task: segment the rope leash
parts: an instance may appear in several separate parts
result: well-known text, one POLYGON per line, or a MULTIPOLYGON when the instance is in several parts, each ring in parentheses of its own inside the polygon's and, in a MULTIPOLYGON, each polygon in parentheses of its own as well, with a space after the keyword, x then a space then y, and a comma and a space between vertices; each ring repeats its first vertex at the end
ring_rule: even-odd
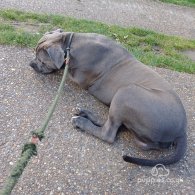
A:
POLYGON ((43 139, 44 137, 44 132, 48 125, 49 121, 51 118, 56 106, 64 86, 66 78, 67 78, 68 69, 70 57, 70 45, 72 40, 73 34, 74 33, 71 33, 68 44, 68 46, 66 49, 65 69, 63 75, 61 82, 54 100, 49 108, 48 112, 44 121, 42 125, 39 130, 35 131, 32 132, 32 137, 30 141, 23 146, 22 152, 20 158, 17 162, 10 175, 6 181, 4 186, 0 193, 0 195, 10 195, 14 187, 18 181, 28 163, 33 155, 37 155, 37 143, 43 139))

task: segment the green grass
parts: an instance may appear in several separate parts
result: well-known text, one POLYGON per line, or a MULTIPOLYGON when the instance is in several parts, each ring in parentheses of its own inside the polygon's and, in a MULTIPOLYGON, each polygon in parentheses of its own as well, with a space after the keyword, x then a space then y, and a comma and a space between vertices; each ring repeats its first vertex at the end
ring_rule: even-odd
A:
POLYGON ((195 7, 195 0, 160 0, 163 2, 170 3, 174 4, 187 6, 191 7, 195 7))
POLYGON ((33 47, 35 46, 37 41, 40 37, 40 35, 36 34, 31 34, 22 30, 16 30, 13 26, 6 24, 0 24, 0 44, 18 45, 21 46, 33 47))
POLYGON ((31 13, 27 13, 19 11, 13 10, 0 10, 0 44, 5 44, 16 45, 34 48, 39 40, 45 32, 54 29, 61 28, 65 31, 82 32, 91 32, 103 34, 114 39, 119 42, 131 52, 138 59, 144 63, 148 65, 167 68, 178 71, 182 72, 195 73, 195 62, 194 62, 181 53, 181 51, 191 49, 195 49, 195 40, 189 40, 179 37, 163 35, 149 30, 140 29, 136 28, 125 28, 117 26, 111 25, 107 25, 102 23, 90 21, 71 18, 57 15, 46 15, 31 13), (33 29, 33 32, 29 31, 29 25, 32 24, 32 29, 37 28, 35 32, 33 29), (12 23, 23 24, 16 28, 12 23), (25 29, 25 24, 28 25, 25 29))

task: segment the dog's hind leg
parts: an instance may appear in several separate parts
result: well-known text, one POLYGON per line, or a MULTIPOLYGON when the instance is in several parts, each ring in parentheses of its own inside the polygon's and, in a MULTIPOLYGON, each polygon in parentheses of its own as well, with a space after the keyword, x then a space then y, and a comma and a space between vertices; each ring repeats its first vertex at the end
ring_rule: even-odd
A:
POLYGON ((79 129, 87 132, 97 137, 110 143, 114 142, 117 132, 119 128, 123 123, 124 122, 131 120, 131 116, 134 120, 133 115, 131 112, 127 112, 129 111, 129 101, 131 105, 131 102, 136 101, 134 97, 131 94, 131 92, 137 92, 134 90, 138 88, 135 86, 131 86, 131 88, 129 87, 125 87, 118 90, 114 96, 111 102, 109 111, 109 115, 107 120, 104 125, 99 126, 93 122, 95 119, 91 113, 89 115, 89 111, 85 112, 80 112, 79 116, 76 116, 72 117, 72 122, 73 126, 79 128, 79 129), (130 98, 129 96, 130 93, 130 98))
POLYGON ((136 145, 141 149, 146 151, 149 150, 160 150, 159 143, 148 143, 141 140, 135 137, 135 139, 134 140, 136 145))

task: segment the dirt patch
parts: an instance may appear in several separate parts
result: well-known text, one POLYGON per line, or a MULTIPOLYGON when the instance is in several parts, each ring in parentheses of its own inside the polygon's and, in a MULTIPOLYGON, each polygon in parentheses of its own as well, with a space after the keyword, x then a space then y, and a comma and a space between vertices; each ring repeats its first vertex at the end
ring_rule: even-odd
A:
POLYGON ((163 50, 160 46, 156 45, 152 47, 153 51, 157 54, 163 54, 163 50))
POLYGON ((12 22, 6 23, 14 27, 15 29, 20 30, 24 30, 26 32, 33 33, 37 33, 41 30, 50 25, 48 24, 38 23, 34 24, 36 23, 19 22, 16 21, 12 22))
POLYGON ((185 51, 181 52, 192 60, 195 61, 195 50, 185 50, 187 51, 185 51))
POLYGON ((40 27, 40 25, 38 24, 31 24, 23 22, 12 22, 11 25, 15 27, 17 29, 22 29, 27 32, 35 33, 39 31, 40 27))

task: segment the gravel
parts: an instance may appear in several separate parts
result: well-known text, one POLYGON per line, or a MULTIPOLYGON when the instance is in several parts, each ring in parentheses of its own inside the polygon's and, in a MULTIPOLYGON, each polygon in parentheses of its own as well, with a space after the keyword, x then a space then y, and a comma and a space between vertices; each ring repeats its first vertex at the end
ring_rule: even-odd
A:
MULTIPOLYGON (((73 128, 70 121, 76 107, 83 107, 91 110, 105 120, 108 113, 108 108, 96 100, 85 91, 81 89, 73 83, 69 81, 65 84, 63 95, 58 105, 47 130, 45 139, 38 146, 38 156, 32 158, 15 188, 12 193, 14 195, 28 195, 77 194, 103 194, 107 195, 112 194, 121 194, 125 195, 134 194, 195 194, 195 174, 195 133, 194 129, 195 125, 195 76, 191 74, 177 72, 158 68, 154 68, 158 73, 172 84, 181 98, 186 110, 188 118, 188 150, 185 158, 176 164, 166 167, 170 171, 169 175, 162 180, 151 174, 152 168, 138 166, 127 163, 122 160, 122 154, 125 153, 135 156, 139 156, 147 158, 156 158, 164 153, 151 151, 145 152, 138 149, 133 142, 133 136, 127 131, 123 131, 118 135, 115 143, 110 145, 87 134, 79 131, 73 128)), ((61 72, 45 76, 36 73, 27 65, 34 56, 33 50, 25 48, 6 46, 0 46, 0 66, 1 70, 0 77, 0 112, 1 110, 0 121, 1 126, 0 133, 0 162, 1 166, 0 173, 0 188, 2 188, 5 180, 9 174, 20 154, 23 144, 29 139, 30 131, 37 129, 40 125, 45 116, 49 105, 56 93, 63 73, 61 72)), ((71 12, 70 6, 75 11, 80 4, 89 3, 90 6, 80 6, 80 9, 91 9, 92 1, 72 1, 67 4, 60 4, 61 1, 56 1, 55 7, 50 5, 55 1, 24 1, 5 0, 0 2, 0 7, 13 7, 32 11, 57 13, 57 9, 66 15, 71 12)), ((93 1, 94 8, 94 12, 89 12, 77 17, 84 17, 93 19, 96 15, 92 13, 104 16, 107 3, 107 13, 112 14, 113 22, 116 15, 110 12, 111 1, 93 1), (102 8, 102 12, 99 8, 101 2, 102 8)), ((174 33, 184 33, 186 37, 191 37, 189 29, 195 27, 188 24, 186 29, 184 25, 185 16, 183 21, 179 16, 178 19, 180 26, 172 27, 174 33)), ((192 9, 162 4, 155 1, 156 11, 160 17, 161 10, 157 10, 159 5, 166 6, 165 13, 170 9, 174 10, 184 10, 186 16, 192 14, 189 18, 193 17, 192 9)), ((126 14, 118 13, 118 17, 130 14, 128 1, 113 1, 113 11, 116 5, 124 5, 128 4, 126 14)), ((146 8, 151 1, 145 1, 131 0, 131 6, 141 1, 139 6, 146 8)), ((140 25, 139 21, 143 22, 147 20, 146 26, 152 22, 145 17, 145 15, 139 15, 138 26, 140 25)), ((159 32, 167 25, 166 31, 170 24, 162 25, 159 22, 159 32)), ((125 25, 127 21, 123 16, 124 23, 120 23, 125 25)), ((153 15, 151 21, 155 20, 156 15, 153 15)), ((134 12, 132 12, 132 18, 136 18, 134 12)), ((163 14, 160 19, 166 20, 163 14)), ((109 17, 105 17, 107 23, 109 17)), ((173 18, 178 17, 173 14, 173 18)))

